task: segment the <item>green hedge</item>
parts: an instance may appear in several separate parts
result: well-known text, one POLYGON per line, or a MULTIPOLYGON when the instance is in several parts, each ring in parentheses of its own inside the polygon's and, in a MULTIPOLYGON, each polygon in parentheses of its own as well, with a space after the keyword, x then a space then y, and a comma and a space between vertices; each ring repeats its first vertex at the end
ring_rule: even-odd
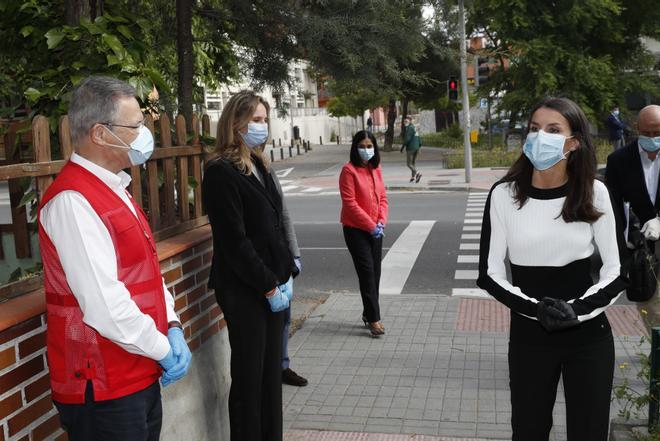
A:
MULTIPOLYGON (((472 166, 476 168, 483 167, 510 167, 520 155, 521 151, 517 149, 511 151, 507 151, 501 148, 495 148, 492 150, 486 150, 475 148, 472 152, 472 166)), ((596 155, 598 164, 605 164, 608 156, 612 151, 611 144, 606 140, 596 138, 595 143, 596 155)), ((464 168, 464 155, 463 151, 458 149, 451 152, 446 155, 446 168, 464 168)))

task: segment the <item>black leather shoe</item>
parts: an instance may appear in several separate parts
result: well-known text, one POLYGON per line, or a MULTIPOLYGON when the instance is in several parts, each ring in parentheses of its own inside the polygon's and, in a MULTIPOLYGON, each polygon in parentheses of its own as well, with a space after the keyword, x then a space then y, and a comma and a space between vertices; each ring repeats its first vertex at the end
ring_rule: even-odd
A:
POLYGON ((289 368, 282 371, 282 380, 284 384, 300 387, 306 386, 308 383, 307 379, 300 376, 295 372, 289 368))

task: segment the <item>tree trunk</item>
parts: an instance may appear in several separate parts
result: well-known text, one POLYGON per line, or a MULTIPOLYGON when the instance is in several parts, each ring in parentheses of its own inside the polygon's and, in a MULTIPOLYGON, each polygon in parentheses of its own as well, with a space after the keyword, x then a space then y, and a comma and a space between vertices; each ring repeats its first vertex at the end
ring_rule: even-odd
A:
POLYGON ((65 16, 66 24, 71 26, 75 26, 79 25, 81 17, 90 17, 90 4, 89 0, 65 0, 65 16))
POLYGON ((404 96, 402 100, 402 116, 401 125, 400 138, 403 140, 405 136, 405 127, 403 123, 403 118, 404 118, 408 116, 408 112, 409 98, 405 96, 404 96))
POLYGON ((392 147, 394 138, 394 126, 397 115, 396 102, 393 97, 389 99, 388 107, 387 122, 387 129, 385 133, 385 139, 383 149, 385 151, 392 151, 392 147))
POLYGON ((187 128, 190 131, 192 127, 193 103, 193 76, 194 68, 193 47, 192 24, 192 12, 193 0, 176 0, 177 32, 178 77, 178 99, 179 113, 185 116, 187 128))

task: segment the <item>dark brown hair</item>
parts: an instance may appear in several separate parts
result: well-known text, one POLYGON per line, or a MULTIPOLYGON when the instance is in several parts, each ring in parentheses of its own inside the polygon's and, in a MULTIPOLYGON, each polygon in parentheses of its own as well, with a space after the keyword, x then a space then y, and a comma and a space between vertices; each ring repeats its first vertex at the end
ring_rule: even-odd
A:
MULTIPOLYGON (((593 185, 596 173, 596 159, 587 119, 584 113, 576 103, 567 98, 547 97, 537 103, 531 111, 527 125, 528 129, 535 112, 541 108, 547 108, 557 111, 568 121, 572 134, 579 142, 579 147, 570 153, 567 160, 568 187, 566 199, 562 209, 561 216, 565 222, 573 222, 577 221, 593 223, 603 214, 596 209, 593 204, 593 185)), ((502 180, 513 183, 514 197, 520 208, 527 202, 532 185, 532 175, 534 166, 523 152, 502 180)))
POLYGON ((353 138, 350 153, 350 161, 354 166, 359 167, 363 167, 365 166, 362 160, 359 155, 358 150, 358 144, 365 139, 370 139, 374 147, 374 156, 368 161, 372 168, 377 168, 380 163, 380 156, 377 141, 374 135, 370 132, 362 130, 356 133, 353 138))

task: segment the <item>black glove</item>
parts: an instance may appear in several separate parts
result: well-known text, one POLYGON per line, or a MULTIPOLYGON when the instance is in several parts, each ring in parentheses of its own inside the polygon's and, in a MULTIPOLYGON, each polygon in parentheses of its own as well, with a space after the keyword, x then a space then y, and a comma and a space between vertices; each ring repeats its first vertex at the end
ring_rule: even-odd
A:
POLYGON ((545 297, 537 304, 537 318, 541 325, 549 332, 561 330, 575 326, 580 323, 571 305, 563 300, 545 297))

